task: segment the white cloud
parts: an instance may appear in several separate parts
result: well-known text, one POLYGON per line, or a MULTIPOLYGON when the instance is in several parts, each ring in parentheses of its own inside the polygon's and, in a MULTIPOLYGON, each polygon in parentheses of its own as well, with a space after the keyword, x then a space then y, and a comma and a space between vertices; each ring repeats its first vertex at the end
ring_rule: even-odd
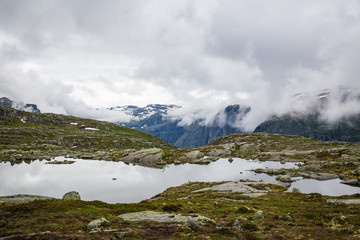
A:
MULTIPOLYGON (((250 130, 273 113, 281 113, 295 107, 289 103, 294 94, 301 92, 315 92, 327 89, 359 86, 360 68, 356 65, 359 61, 360 23, 360 2, 355 0, 336 0, 296 1, 274 0, 270 4, 265 0, 245 1, 230 0, 178 1, 152 0, 147 1, 85 0, 62 1, 58 0, 2 0, 0 6, 0 93, 23 101, 37 103, 42 110, 90 116, 89 108, 131 104, 143 106, 150 103, 172 103, 184 106, 182 114, 187 114, 186 122, 194 118, 194 109, 205 109, 197 114, 209 120, 222 107, 232 103, 249 104, 252 109, 244 124, 250 130)), ((332 120, 357 108, 358 103, 350 100, 344 108, 338 101, 333 107, 344 111, 327 110, 322 114, 332 120)), ((306 104, 298 108, 308 109, 306 104)))

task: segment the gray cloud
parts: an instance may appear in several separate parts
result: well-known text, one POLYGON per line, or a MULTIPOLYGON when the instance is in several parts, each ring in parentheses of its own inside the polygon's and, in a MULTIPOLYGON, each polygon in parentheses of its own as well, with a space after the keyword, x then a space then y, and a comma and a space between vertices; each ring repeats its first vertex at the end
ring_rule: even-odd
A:
MULTIPOLYGON (((310 2, 277 0, 270 2, 264 0, 250 1, 221 0, 193 1, 165 1, 161 0, 139 1, 41 0, 1 0, 0 5, 0 92, 4 95, 35 103, 49 111, 90 116, 89 108, 130 104, 145 105, 149 103, 173 103, 185 106, 180 114, 187 115, 185 122, 200 116, 210 121, 222 106, 235 103, 251 105, 252 110, 244 122, 246 128, 250 130, 270 115, 276 113, 280 114, 295 108, 289 103, 295 94, 303 92, 313 93, 325 89, 336 90, 344 87, 355 89, 359 86, 360 69, 357 65, 360 59, 359 51, 360 31, 360 2, 355 0, 319 0, 310 2), (205 109, 194 114, 194 109, 205 109)), ((357 112, 359 108, 357 100, 346 102, 346 108, 334 95, 329 108, 323 111, 323 117, 332 121, 342 115, 357 112), (344 112, 338 109, 349 109, 344 112)), ((298 111, 305 107, 299 106, 298 111)))

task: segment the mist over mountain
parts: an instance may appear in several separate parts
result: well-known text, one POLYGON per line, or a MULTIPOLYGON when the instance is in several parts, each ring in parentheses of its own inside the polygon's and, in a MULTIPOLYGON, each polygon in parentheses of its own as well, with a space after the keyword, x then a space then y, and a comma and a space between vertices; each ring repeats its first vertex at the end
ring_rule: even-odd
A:
POLYGON ((132 128, 153 134, 168 142, 173 144, 178 147, 195 147, 204 145, 208 143, 213 139, 233 133, 241 133, 245 131, 242 128, 238 127, 239 123, 246 115, 250 111, 249 107, 238 105, 230 105, 220 111, 210 120, 203 118, 194 119, 188 123, 183 122, 184 116, 174 114, 174 111, 182 108, 175 105, 150 104, 145 107, 129 106, 121 106, 109 108, 109 110, 118 111, 122 111, 134 117, 130 122, 117 122, 120 124, 132 128))
POLYGON ((8 98, 4 97, 1 97, 3 98, 0 98, 0 105, 2 105, 6 107, 10 107, 15 109, 30 112, 35 112, 40 113, 40 111, 37 106, 36 104, 25 104, 21 102, 17 102, 13 101, 8 98))
POLYGON ((285 134, 298 135, 323 140, 334 140, 360 142, 360 96, 359 89, 340 88, 336 91, 324 90, 320 92, 312 94, 298 94, 294 96, 291 102, 292 108, 287 112, 273 116, 268 119, 255 128, 254 132, 263 132, 285 134))

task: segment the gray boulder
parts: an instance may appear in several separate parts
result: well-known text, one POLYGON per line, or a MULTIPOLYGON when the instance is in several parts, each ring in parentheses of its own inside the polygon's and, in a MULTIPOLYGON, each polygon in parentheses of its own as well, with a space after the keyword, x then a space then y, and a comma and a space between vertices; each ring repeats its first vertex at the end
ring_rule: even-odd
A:
POLYGON ((100 218, 92 221, 87 225, 87 231, 91 233, 100 231, 104 230, 110 226, 110 222, 104 218, 100 218))
POLYGON ((64 195, 62 198, 62 200, 81 200, 80 194, 79 193, 75 191, 70 191, 72 192, 69 192, 65 194, 64 195))
POLYGON ((189 152, 185 154, 186 158, 193 159, 191 160, 199 159, 205 156, 204 155, 204 154, 198 150, 194 150, 194 151, 189 152))
POLYGON ((253 216, 252 219, 255 220, 260 220, 265 218, 263 211, 259 210, 261 211, 257 211, 253 216))
POLYGON ((276 177, 276 180, 283 182, 292 182, 293 181, 289 175, 280 175, 276 177))
POLYGON ((240 147, 240 152, 260 152, 259 148, 254 144, 252 143, 248 144, 245 144, 240 147))

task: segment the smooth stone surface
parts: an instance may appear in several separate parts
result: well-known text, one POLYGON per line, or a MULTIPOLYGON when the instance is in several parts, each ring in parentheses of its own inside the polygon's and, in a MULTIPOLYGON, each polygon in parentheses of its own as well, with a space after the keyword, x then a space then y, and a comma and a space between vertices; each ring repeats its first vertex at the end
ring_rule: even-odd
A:
POLYGON ((149 211, 142 211, 140 212, 134 212, 130 213, 122 214, 118 216, 117 217, 125 221, 136 222, 147 221, 151 221, 165 223, 183 223, 183 224, 190 219, 191 220, 195 221, 199 224, 201 225, 205 225, 210 223, 215 225, 215 221, 209 218, 205 217, 199 215, 195 217, 191 216, 185 216, 178 214, 165 213, 161 212, 149 211))

